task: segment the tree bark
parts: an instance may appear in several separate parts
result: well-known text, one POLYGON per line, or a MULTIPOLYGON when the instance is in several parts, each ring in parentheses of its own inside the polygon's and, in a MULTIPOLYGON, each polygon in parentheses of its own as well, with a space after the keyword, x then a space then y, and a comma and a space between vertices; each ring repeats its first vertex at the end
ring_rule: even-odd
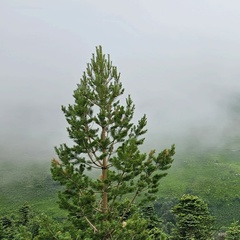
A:
MULTIPOLYGON (((103 212, 107 212, 108 208, 108 199, 107 188, 107 184, 104 182, 107 178, 107 159, 106 155, 103 159, 102 170, 103 189, 102 190, 103 192, 102 207, 103 212)), ((101 140, 104 141, 106 137, 106 132, 105 128, 102 128, 102 133, 101 140)), ((103 149, 103 154, 105 154, 106 153, 106 149, 103 149)))

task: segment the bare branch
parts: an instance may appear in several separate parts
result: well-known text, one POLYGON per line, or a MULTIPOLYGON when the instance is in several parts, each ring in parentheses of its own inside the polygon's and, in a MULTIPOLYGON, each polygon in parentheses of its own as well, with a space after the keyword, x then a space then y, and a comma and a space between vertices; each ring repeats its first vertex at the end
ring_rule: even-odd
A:
POLYGON ((97 232, 98 232, 98 230, 91 222, 85 215, 84 217, 90 226, 94 229, 94 233, 97 232))

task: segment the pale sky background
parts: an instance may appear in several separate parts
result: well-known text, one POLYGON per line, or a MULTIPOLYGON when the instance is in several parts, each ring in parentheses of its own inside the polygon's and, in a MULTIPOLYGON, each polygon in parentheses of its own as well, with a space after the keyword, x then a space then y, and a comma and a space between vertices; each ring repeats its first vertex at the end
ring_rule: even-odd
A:
POLYGON ((66 129, 67 125, 60 107, 73 101, 72 94, 96 47, 101 44, 105 53, 110 54, 114 65, 118 66, 126 95, 130 93, 136 106, 136 119, 146 113, 148 118, 148 127, 147 144, 158 148, 175 142, 180 148, 187 136, 191 136, 193 140, 218 144, 218 139, 223 139, 228 131, 234 131, 235 123, 239 116, 231 113, 232 103, 238 106, 240 87, 240 2, 236 0, 127 0, 64 0, 0 0, 0 105, 1 109, 0 128, 0 161, 9 160, 15 161, 24 160, 32 160, 50 161, 54 154, 53 147, 68 140, 66 129))

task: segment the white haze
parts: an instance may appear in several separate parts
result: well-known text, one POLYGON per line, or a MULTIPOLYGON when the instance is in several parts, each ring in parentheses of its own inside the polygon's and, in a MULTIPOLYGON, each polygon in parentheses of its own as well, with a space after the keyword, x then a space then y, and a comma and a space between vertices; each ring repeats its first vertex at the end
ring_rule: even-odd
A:
POLYGON ((69 141, 66 130, 67 125, 60 109, 60 105, 66 105, 73 102, 72 94, 96 47, 102 44, 104 52, 110 54, 114 65, 118 66, 126 95, 130 93, 136 106, 136 120, 146 113, 148 118, 147 146, 166 147, 173 143, 183 149, 186 139, 208 145, 217 145, 224 140, 229 132, 234 132, 237 115, 231 112, 232 103, 237 104, 240 86, 240 69, 238 65, 240 60, 239 1, 207 0, 198 1, 186 0, 111 1, 83 0, 79 1, 47 0, 37 1, 25 0, 0 0, 0 66, 0 105, 1 109, 0 128, 0 161, 49 161, 55 155, 53 146, 69 141))

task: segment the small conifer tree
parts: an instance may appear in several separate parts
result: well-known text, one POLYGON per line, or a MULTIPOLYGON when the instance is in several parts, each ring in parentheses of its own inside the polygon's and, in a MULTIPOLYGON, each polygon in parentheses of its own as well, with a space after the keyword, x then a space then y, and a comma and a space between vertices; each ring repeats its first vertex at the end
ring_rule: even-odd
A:
POLYGON ((226 240, 239 240, 240 238, 240 228, 239 221, 236 221, 232 223, 228 229, 226 233, 226 240))
MULTIPOLYGON (((157 154, 152 150, 148 154, 140 152, 139 148, 144 142, 147 120, 145 115, 134 125, 133 120, 135 107, 130 96, 126 97, 126 104, 122 105, 119 98, 124 92, 117 68, 113 66, 109 56, 103 55, 101 46, 99 46, 87 67, 73 95, 75 102, 67 107, 61 106, 69 125, 67 129, 70 137, 73 141, 73 146, 69 147, 65 143, 55 148, 59 160, 53 159, 51 168, 53 179, 61 183, 64 187, 63 191, 59 193, 59 201, 60 207, 67 210, 70 218, 77 228, 83 231, 80 239, 112 239, 116 232, 129 231, 126 217, 129 212, 137 211, 137 207, 155 199, 160 179, 168 174, 164 171, 169 169, 173 161, 172 157, 175 153, 174 144, 170 149, 166 149, 157 154)), ((137 214, 131 214, 135 219, 137 214)), ((138 227, 130 223, 129 226, 138 227)), ((141 239, 147 239, 141 235, 141 239)))
POLYGON ((201 199, 197 196, 186 194, 179 199, 179 203, 172 208, 173 213, 176 215, 176 228, 171 235, 173 235, 172 239, 177 240, 183 240, 187 239, 194 240, 208 240, 212 239, 212 231, 213 227, 214 219, 210 214, 207 204, 201 199))

